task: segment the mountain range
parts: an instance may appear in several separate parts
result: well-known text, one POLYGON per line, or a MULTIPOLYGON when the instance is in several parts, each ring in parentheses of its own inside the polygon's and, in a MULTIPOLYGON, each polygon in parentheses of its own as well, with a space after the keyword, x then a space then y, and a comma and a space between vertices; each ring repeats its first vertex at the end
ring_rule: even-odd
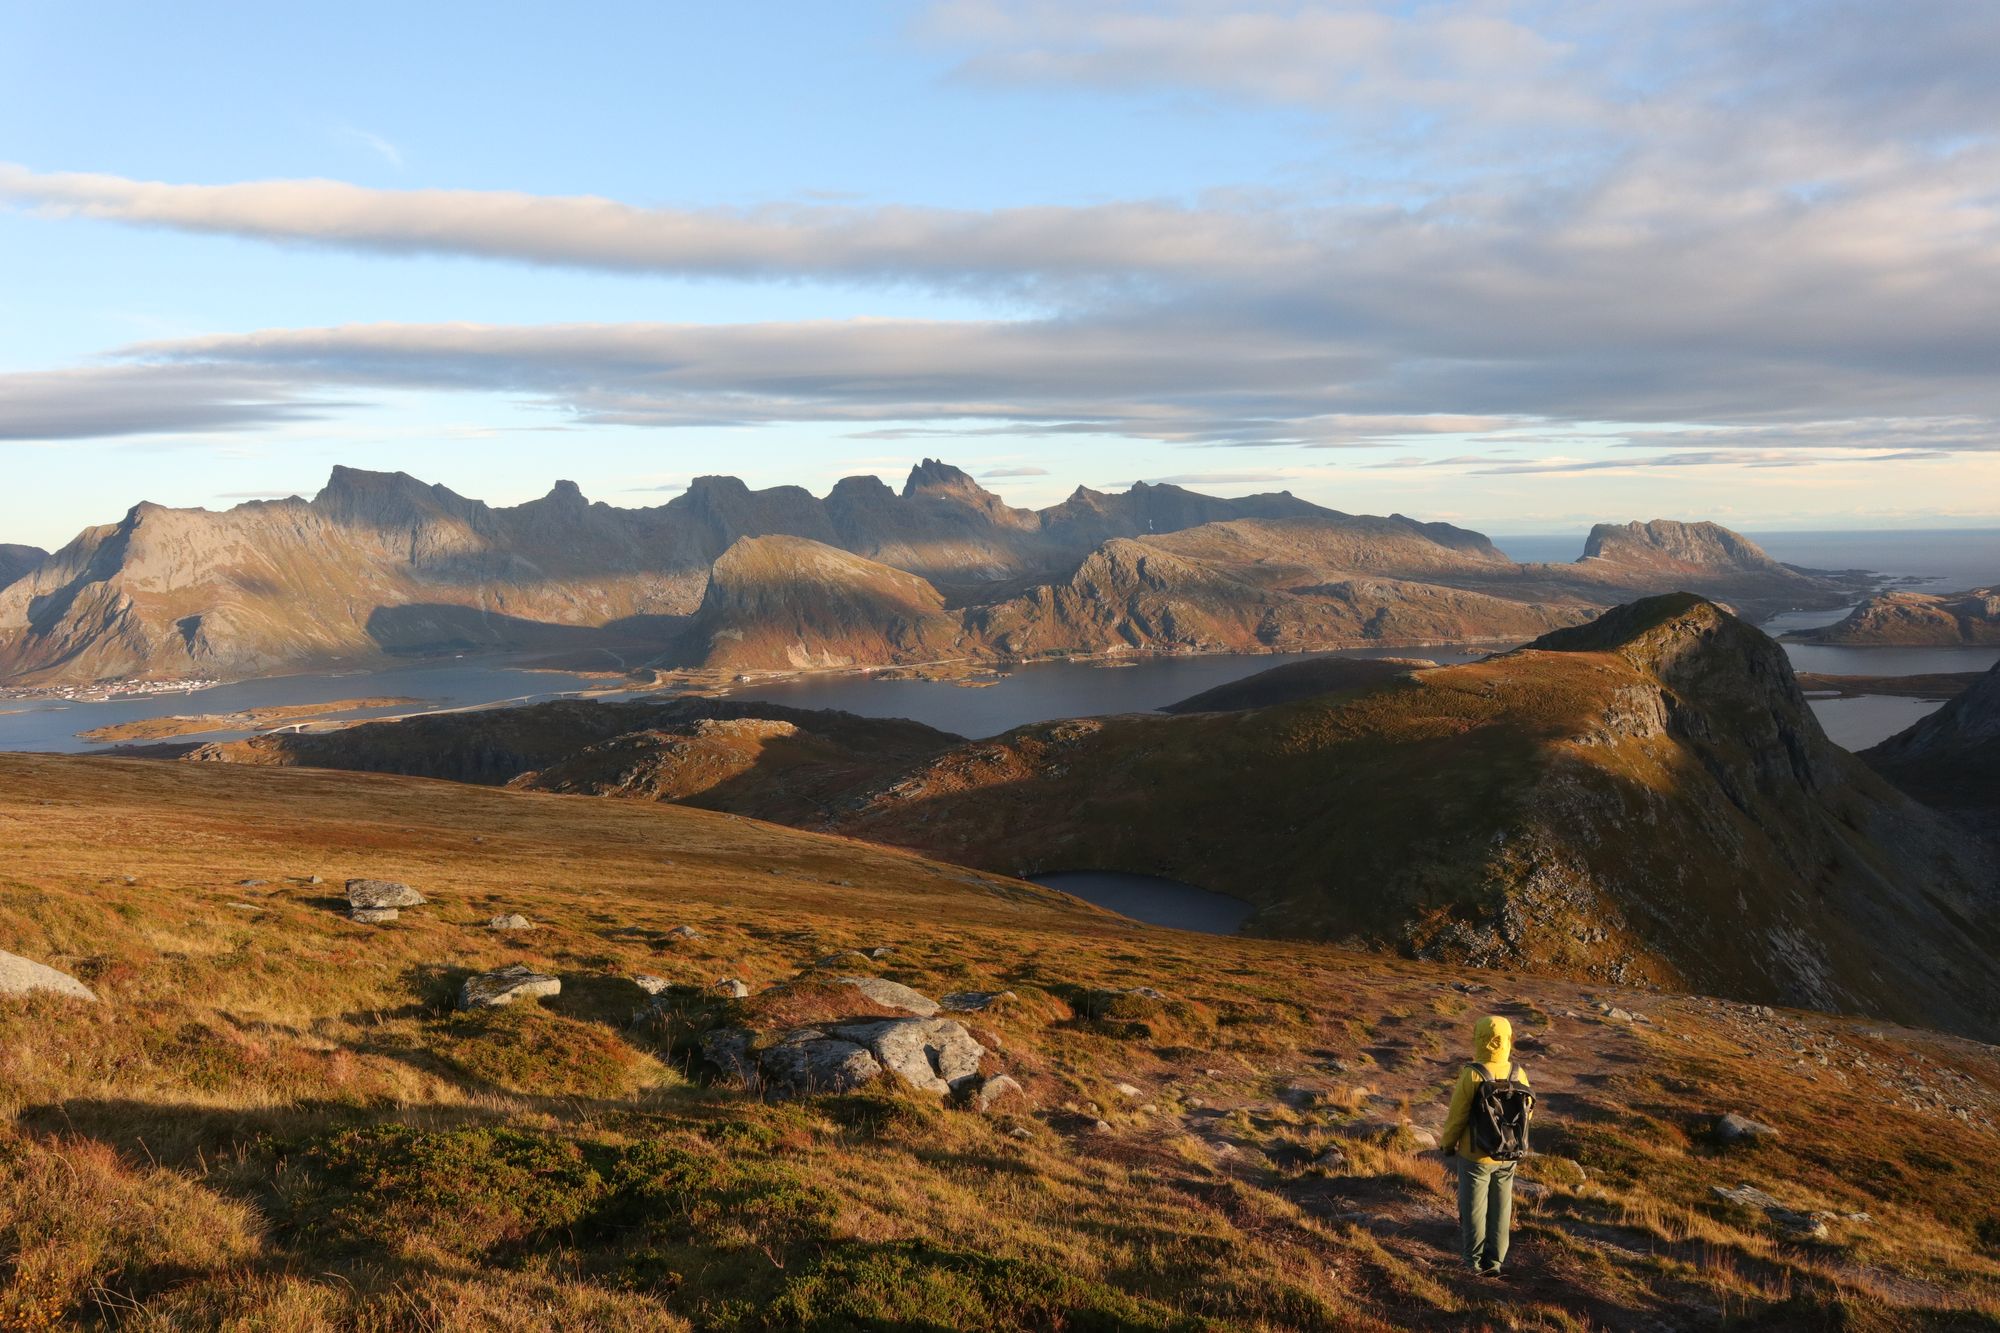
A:
POLYGON ((1743 537, 1709 523, 1601 524, 1574 565, 1516 564, 1481 534, 1447 524, 1340 513, 1283 493, 1224 499, 1142 482, 1117 495, 1082 488, 1047 510, 1014 509, 950 464, 924 459, 897 493, 872 476, 843 479, 822 499, 794 485, 754 491, 733 477, 701 477, 666 505, 628 510, 590 501, 569 481, 520 506, 494 507, 411 477, 338 467, 316 497, 252 502, 219 512, 138 504, 117 523, 89 529, 0 590, 0 683, 35 684, 121 678, 231 677, 374 664, 405 655, 534 650, 603 668, 772 671, 1123 651, 1253 651, 1470 641, 1515 643, 1584 619, 1629 596, 1685 586, 1757 615, 1791 606, 1838 605, 1846 591, 1836 580, 1776 563, 1743 537))

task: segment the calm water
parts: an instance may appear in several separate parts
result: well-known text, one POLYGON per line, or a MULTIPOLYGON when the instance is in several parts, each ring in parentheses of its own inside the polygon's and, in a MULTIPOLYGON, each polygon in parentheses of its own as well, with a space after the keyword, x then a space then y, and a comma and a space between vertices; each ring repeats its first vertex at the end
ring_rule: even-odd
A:
MULTIPOLYGON (((365 697, 397 697, 421 700, 423 704, 328 714, 322 719, 368 717, 417 711, 419 707, 454 708, 502 702, 531 702, 602 684, 573 673, 530 671, 490 661, 483 665, 453 661, 418 664, 381 671, 265 678, 218 686, 199 692, 95 703, 0 700, 0 750, 88 751, 106 748, 77 739, 76 732, 118 723, 165 716, 233 713, 258 708, 318 703, 365 697)), ((250 732, 205 733, 200 739, 234 739, 250 732)))
POLYGON ((1215 934, 1236 934, 1253 909, 1249 902, 1168 879, 1115 872, 1075 871, 1035 876, 1032 882, 1073 895, 1092 904, 1148 924, 1215 934))
POLYGON ((1362 650, 1332 654, 1227 655, 1141 658, 1131 666, 1109 667, 1087 664, 1041 663, 1018 667, 997 683, 980 689, 920 680, 877 680, 857 675, 815 677, 735 688, 730 696, 814 709, 839 709, 870 717, 904 717, 961 735, 982 739, 1027 724, 1062 718, 1149 711, 1272 667, 1320 656, 1376 657, 1417 657, 1450 663, 1474 660, 1487 650, 1433 648, 1362 650))
POLYGON ((1811 700, 1811 708, 1831 741, 1852 751, 1865 749, 1903 730, 1942 706, 1942 701, 1890 696, 1864 696, 1850 699, 1811 700))

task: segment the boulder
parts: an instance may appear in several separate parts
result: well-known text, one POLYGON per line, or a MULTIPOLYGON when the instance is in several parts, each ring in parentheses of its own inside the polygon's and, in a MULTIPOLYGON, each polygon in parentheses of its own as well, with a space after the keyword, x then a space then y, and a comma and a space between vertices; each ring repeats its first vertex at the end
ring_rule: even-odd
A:
POLYGON ((1025 1101, 1025 1091, 1016 1079, 1004 1074, 983 1079, 969 1095, 968 1104, 975 1110, 982 1113, 990 1112, 998 1104, 1008 1101, 1025 1101))
POLYGON ((1138 1098, 1143 1094, 1141 1089, 1129 1083, 1119 1082, 1114 1085, 1114 1090, 1122 1097, 1128 1100, 1138 1098))
POLYGON ((1746 1183, 1733 1189, 1720 1186, 1712 1186, 1712 1193, 1718 1197, 1741 1206, 1762 1211, 1777 1228, 1792 1239, 1822 1239, 1828 1235, 1827 1219, 1829 1214, 1791 1209, 1769 1194, 1746 1183))
POLYGON ((1308 1169, 1320 1174, 1329 1175, 1337 1175, 1346 1173, 1349 1167, 1349 1160, 1344 1151, 1337 1147, 1328 1147, 1312 1160, 1308 1169))
POLYGON ((370 879, 349 879, 344 887, 350 906, 357 909, 402 908, 422 905, 427 901, 421 894, 400 882, 370 879))
POLYGON ((927 1018, 935 1016, 940 1010, 939 1003, 906 986, 883 978, 862 976, 842 976, 834 979, 835 984, 853 987, 873 1002, 887 1007, 899 1009, 927 1018))
POLYGON ((677 941, 700 941, 703 937, 700 932, 691 926, 683 924, 675 927, 666 932, 666 939, 677 941))
POLYGON ((913 1088, 945 1095, 961 1090, 979 1077, 979 1065, 986 1052, 957 1021, 934 1018, 907 1018, 841 1026, 834 1031, 834 1036, 863 1046, 888 1070, 913 1088))
POLYGON ((1732 1112, 1723 1115, 1715 1123, 1713 1131, 1715 1139, 1726 1144, 1775 1140, 1780 1133, 1774 1128, 1732 1112))
POLYGON ((723 1028, 707 1031, 698 1040, 697 1045, 704 1060, 727 1076, 747 1082, 752 1081, 756 1071, 751 1055, 751 1050, 754 1034, 744 1028, 723 1028))
POLYGON ((520 998, 538 998, 557 995, 562 990, 559 978, 536 972, 523 964, 514 964, 503 968, 469 977, 462 985, 458 1000, 460 1009, 492 1008, 507 1005, 520 998))
POLYGON ((852 1092, 882 1077, 883 1067, 861 1044, 835 1036, 831 1037, 816 1029, 802 1029, 762 1053, 758 1065, 765 1086, 772 1091, 797 1095, 852 1092))
POLYGON ((814 968, 823 968, 861 963, 872 961, 867 953, 853 949, 843 949, 818 959, 810 966, 814 968))
POLYGON ((19 995, 37 991, 46 991, 94 1002, 97 997, 86 985, 65 973, 17 955, 0 951, 0 995, 19 995))
POLYGON ((671 984, 668 979, 650 974, 640 974, 633 978, 634 983, 643 991, 650 995, 658 995, 667 989, 671 984))
POLYGON ((488 929, 496 931, 511 931, 531 929, 533 922, 516 912, 492 917, 487 924, 488 929))
POLYGON ((398 919, 400 915, 400 910, 392 907, 353 907, 349 914, 351 920, 364 924, 381 924, 398 919))
POLYGON ((1016 993, 1009 991, 971 991, 948 994, 939 1002, 942 1009, 954 1012, 982 1012, 999 1004, 1016 1000, 1016 993))
POLYGON ((747 984, 737 978, 724 978, 713 983, 710 988, 711 991, 727 998, 745 998, 752 994, 747 984))

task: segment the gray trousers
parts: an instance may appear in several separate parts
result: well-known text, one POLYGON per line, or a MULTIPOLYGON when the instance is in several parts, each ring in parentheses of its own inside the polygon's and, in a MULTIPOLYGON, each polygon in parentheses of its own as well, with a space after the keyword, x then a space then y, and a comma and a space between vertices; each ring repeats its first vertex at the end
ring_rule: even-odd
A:
POLYGON ((1488 1165, 1462 1159, 1458 1161, 1458 1200, 1464 1260, 1473 1270, 1484 1273, 1500 1269, 1508 1253, 1512 1214, 1512 1201, 1515 1164, 1510 1162, 1488 1165))

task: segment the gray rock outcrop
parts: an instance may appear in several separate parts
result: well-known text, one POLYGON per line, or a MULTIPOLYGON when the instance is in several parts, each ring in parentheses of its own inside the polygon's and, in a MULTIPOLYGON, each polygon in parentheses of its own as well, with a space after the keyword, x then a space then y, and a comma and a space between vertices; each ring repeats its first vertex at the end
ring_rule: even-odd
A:
POLYGON ((982 1012, 995 1006, 1018 998, 1013 991, 970 991, 946 994, 939 1003, 942 1009, 953 1012, 982 1012))
POLYGON ((965 1088, 979 1077, 979 1064, 987 1051, 960 1024, 949 1019, 911 1018, 840 1026, 832 1035, 865 1047, 885 1069, 916 1089, 948 1096, 965 1088))
POLYGON ((65 973, 23 957, 0 951, 0 995, 20 995, 38 991, 46 991, 94 1002, 97 997, 86 985, 65 973))
POLYGON ((1714 1127, 1714 1136, 1723 1143, 1755 1142, 1778 1137, 1778 1131, 1772 1127, 1731 1112, 1720 1117, 1714 1127))
POLYGON ((423 905, 427 900, 419 893, 402 882, 372 879, 351 879, 346 881, 345 890, 351 908, 362 909, 402 908, 423 905))
POLYGON ((842 1093, 854 1091, 883 1076, 883 1065, 861 1044, 814 1029, 801 1029, 762 1053, 758 1064, 766 1086, 772 1090, 791 1094, 842 1093))
POLYGON ((523 964, 514 964, 503 968, 469 977, 461 987, 458 1002, 460 1009, 492 1008, 507 1005, 520 998, 538 998, 560 994, 562 984, 558 978, 536 972, 523 964))
POLYGON ((834 979, 835 984, 853 987, 870 1000, 886 1007, 899 1009, 926 1018, 934 1017, 940 1010, 940 1004, 910 987, 883 978, 860 976, 842 976, 834 979))

